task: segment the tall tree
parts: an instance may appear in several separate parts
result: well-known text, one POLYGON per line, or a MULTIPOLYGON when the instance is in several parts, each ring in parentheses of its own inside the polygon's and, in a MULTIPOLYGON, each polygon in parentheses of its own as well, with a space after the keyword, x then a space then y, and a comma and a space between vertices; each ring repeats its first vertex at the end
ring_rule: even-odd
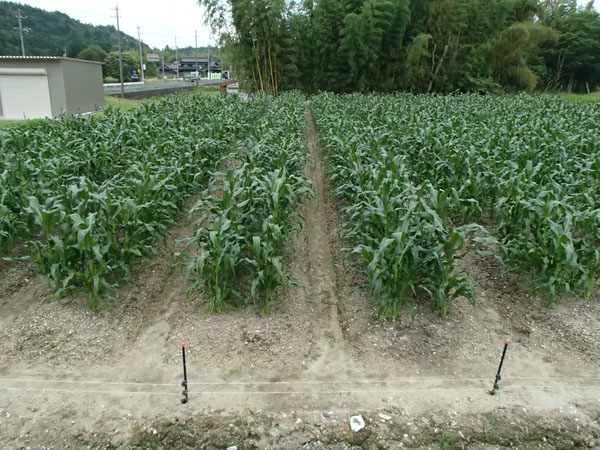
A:
POLYGON ((555 43, 558 39, 558 34, 553 30, 540 24, 529 24, 517 23, 504 30, 494 39, 490 43, 487 49, 490 63, 498 79, 504 86, 532 90, 536 87, 538 78, 534 72, 528 65, 529 59, 539 51, 540 46, 549 43, 555 43))
POLYGON ((346 78, 345 83, 352 90, 367 91, 375 89, 376 74, 379 68, 385 64, 381 54, 381 48, 385 33, 391 23, 392 14, 391 3, 377 0, 368 0, 363 3, 360 13, 350 13, 346 15, 341 33, 340 52, 344 62, 349 68, 346 78))
POLYGON ((577 11, 577 0, 542 0, 540 3, 540 15, 543 23, 550 26, 555 25, 557 21, 574 13, 577 11))
POLYGON ((546 52, 546 61, 552 72, 552 76, 549 83, 549 87, 580 91, 595 90, 600 84, 600 14, 594 11, 583 10, 558 19, 555 25, 560 35, 557 45, 546 52))
POLYGON ((251 89, 277 94, 280 89, 298 88, 310 93, 320 90, 339 92, 408 90, 416 92, 484 91, 498 89, 535 89, 540 79, 548 86, 549 73, 561 83, 579 89, 584 85, 595 87, 597 45, 595 13, 587 10, 588 16, 578 16, 575 0, 254 0, 198 0, 207 8, 209 21, 226 30, 228 51, 233 56, 238 78, 251 89))
POLYGON ((338 80, 343 76, 345 67, 340 56, 341 33, 344 23, 345 14, 343 1, 338 0, 319 0, 314 10, 314 41, 313 58, 319 89, 337 92, 342 90, 338 80))
POLYGON ((229 11, 232 28, 229 39, 230 44, 237 48, 231 53, 236 56, 239 74, 244 84, 258 91, 271 93, 277 95, 279 90, 283 71, 282 62, 284 58, 282 54, 282 44, 285 40, 285 29, 284 18, 286 10, 286 2, 282 0, 229 0, 225 2, 219 2, 215 0, 199 0, 199 4, 203 5, 207 11, 209 21, 213 26, 226 27, 228 23, 226 18, 229 11))

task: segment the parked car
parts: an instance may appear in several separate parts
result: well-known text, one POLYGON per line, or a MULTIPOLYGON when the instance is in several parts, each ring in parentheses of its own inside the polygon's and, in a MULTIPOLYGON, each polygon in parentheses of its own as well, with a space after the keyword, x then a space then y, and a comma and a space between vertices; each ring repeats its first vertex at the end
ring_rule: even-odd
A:
POLYGON ((193 82, 200 78, 200 75, 199 77, 198 72, 191 72, 187 73, 184 73, 183 78, 184 81, 189 81, 193 82))

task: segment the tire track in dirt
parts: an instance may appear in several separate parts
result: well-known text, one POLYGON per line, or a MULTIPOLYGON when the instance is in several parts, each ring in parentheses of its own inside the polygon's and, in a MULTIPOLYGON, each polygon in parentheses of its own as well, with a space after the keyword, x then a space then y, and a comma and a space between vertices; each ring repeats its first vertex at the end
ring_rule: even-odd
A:
POLYGON ((323 155, 319 146, 311 113, 307 111, 306 115, 307 125, 307 145, 314 164, 306 167, 306 173, 312 182, 316 193, 316 199, 309 199, 305 205, 305 223, 304 228, 308 238, 307 247, 308 259, 308 294, 323 312, 319 320, 316 346, 319 352, 317 359, 309 366, 308 373, 313 375, 317 379, 332 376, 338 377, 342 374, 349 375, 356 373, 354 360, 347 350, 338 312, 338 302, 340 301, 336 287, 336 276, 334 268, 327 213, 330 208, 323 166, 323 155))

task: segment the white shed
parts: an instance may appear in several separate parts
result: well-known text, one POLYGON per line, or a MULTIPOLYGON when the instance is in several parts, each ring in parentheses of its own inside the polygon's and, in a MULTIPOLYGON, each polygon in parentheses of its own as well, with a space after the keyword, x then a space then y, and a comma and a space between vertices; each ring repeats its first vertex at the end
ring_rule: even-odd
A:
POLYGON ((55 117, 61 114, 74 114, 95 111, 104 106, 104 94, 102 80, 102 63, 62 57, 34 57, 0 56, 0 120, 14 120, 34 118, 55 117))

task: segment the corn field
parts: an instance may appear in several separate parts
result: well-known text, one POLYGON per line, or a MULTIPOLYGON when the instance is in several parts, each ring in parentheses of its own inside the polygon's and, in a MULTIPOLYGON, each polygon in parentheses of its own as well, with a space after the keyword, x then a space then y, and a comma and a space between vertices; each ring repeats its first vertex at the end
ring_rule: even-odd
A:
POLYGON ((381 316, 395 319, 403 307, 412 308, 416 296, 427 296, 444 316, 449 302, 460 295, 475 303, 475 292, 472 284, 456 263, 465 253, 465 244, 470 240, 474 249, 485 245, 508 269, 527 274, 528 287, 542 293, 551 304, 570 291, 587 298, 594 293, 600 273, 600 153, 600 107, 596 105, 575 105, 547 97, 459 95, 455 96, 359 95, 338 96, 323 94, 312 98, 311 108, 326 155, 327 168, 338 197, 344 201, 342 234, 351 245, 347 252, 359 255, 358 261, 368 272, 370 292, 381 316))
POLYGON ((188 197, 202 190, 215 167, 247 134, 257 119, 265 114, 266 99, 244 102, 230 98, 212 98, 201 96, 173 96, 160 101, 146 104, 126 115, 110 108, 103 116, 69 117, 44 122, 35 127, 0 130, 0 244, 6 253, 17 239, 27 241, 30 257, 41 274, 45 276, 58 296, 82 287, 88 295, 91 307, 95 310, 122 280, 129 278, 132 265, 156 251, 156 245, 165 235, 188 197))
MULTIPOLYGON (((172 96, 125 113, 109 109, 103 116, 67 117, 0 131, 0 252, 8 257, 16 244, 25 243, 26 255, 58 296, 83 289, 93 310, 131 275, 131 267, 154 254, 191 195, 202 194, 190 213, 196 224, 181 256, 190 291, 201 290, 209 297, 209 312, 254 302, 267 312, 272 302, 282 297, 291 280, 283 266, 289 237, 303 229, 297 204, 315 192, 303 169, 310 160, 306 149, 305 99, 298 93, 286 93, 276 98, 256 95, 245 102, 234 97, 172 96)), ((318 94, 310 103, 330 180, 341 205, 341 229, 350 263, 368 276, 368 290, 380 316, 394 321, 405 308, 413 313, 416 298, 427 298, 444 317, 452 301, 462 296, 475 305, 475 286, 459 262, 471 250, 495 256, 508 269, 525 275, 527 287, 541 293, 550 305, 571 292, 588 299, 595 293, 600 275, 600 127, 600 106, 566 103, 549 97, 456 95, 444 96, 318 94)))
POLYGON ((278 288, 284 294, 288 279, 283 269, 284 244, 292 232, 301 228, 301 218, 296 209, 298 202, 313 193, 310 181, 303 173, 308 157, 304 134, 306 129, 304 99, 298 93, 287 93, 270 100, 268 111, 234 153, 225 172, 215 172, 210 188, 191 211, 198 217, 196 234, 188 239, 188 248, 194 244, 201 250, 195 255, 186 255, 187 262, 186 273, 191 282, 190 289, 202 289, 210 298, 209 312, 220 312, 225 305, 246 305, 248 296, 267 313, 272 300, 276 298, 278 288))

